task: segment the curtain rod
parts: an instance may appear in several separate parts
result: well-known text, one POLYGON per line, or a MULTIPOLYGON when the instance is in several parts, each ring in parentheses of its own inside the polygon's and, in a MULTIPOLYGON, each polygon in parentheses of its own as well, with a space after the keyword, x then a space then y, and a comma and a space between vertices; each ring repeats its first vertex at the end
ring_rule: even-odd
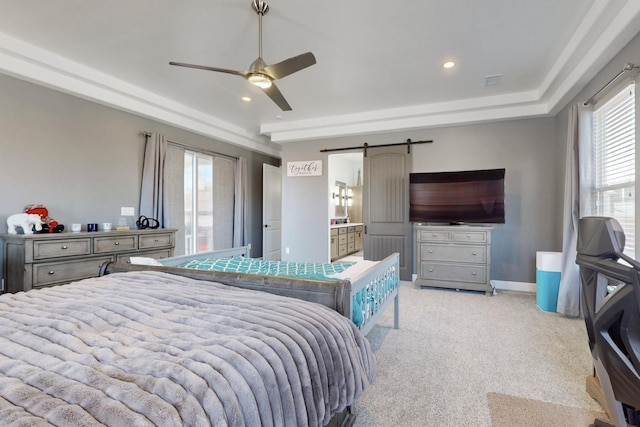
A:
POLYGON ((360 149, 364 149, 364 157, 367 157, 367 149, 371 148, 397 146, 407 145, 407 154, 411 154, 411 145, 430 143, 433 143, 433 140, 417 141, 411 141, 411 139, 407 139, 406 142, 400 143, 394 143, 375 145, 370 146, 368 143, 365 143, 361 146, 345 147, 341 148, 327 149, 321 149, 320 152, 331 152, 353 150, 360 149))
MULTIPOLYGON (((173 140, 167 139, 167 143, 169 143, 183 149, 198 151, 205 153, 214 155, 230 159, 237 160, 240 158, 238 157, 220 153, 210 150, 198 148, 193 147, 173 140)), ((146 138, 150 137, 153 133, 146 131, 140 131, 140 135, 146 138)))
POLYGON ((591 104, 595 99, 599 95, 609 87, 624 74, 631 71, 636 70, 640 67, 632 63, 627 63, 621 71, 599 90, 590 98, 585 102, 583 104, 585 107, 591 104))

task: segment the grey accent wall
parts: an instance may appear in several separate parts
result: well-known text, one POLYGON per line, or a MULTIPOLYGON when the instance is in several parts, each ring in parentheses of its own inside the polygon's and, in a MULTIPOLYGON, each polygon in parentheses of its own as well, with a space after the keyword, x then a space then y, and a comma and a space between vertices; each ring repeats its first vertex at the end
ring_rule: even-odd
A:
POLYGON ((6 218, 11 214, 23 212, 25 206, 34 203, 43 204, 48 208, 50 216, 63 224, 97 222, 116 222, 122 206, 134 207, 138 213, 144 138, 139 131, 155 131, 165 134, 168 138, 191 146, 247 159, 249 186, 248 190, 249 234, 253 255, 260 256, 262 249, 262 163, 280 165, 280 159, 254 152, 121 111, 0 74, 0 192, 0 234, 7 231, 6 218))
POLYGON ((535 282, 535 251, 559 251, 557 232, 558 194, 562 187, 562 177, 558 177, 555 121, 552 117, 481 124, 421 130, 381 135, 370 135, 310 142, 298 142, 283 144, 282 158, 285 174, 287 161, 308 160, 323 160, 324 177, 283 177, 283 225, 282 246, 290 248, 289 260, 326 262, 329 242, 327 207, 329 187, 326 165, 328 156, 319 149, 362 145, 365 141, 370 145, 402 142, 409 138, 415 141, 432 139, 435 143, 412 146, 413 172, 419 172, 506 168, 506 224, 495 225, 492 240, 492 256, 491 279, 520 282, 535 282))

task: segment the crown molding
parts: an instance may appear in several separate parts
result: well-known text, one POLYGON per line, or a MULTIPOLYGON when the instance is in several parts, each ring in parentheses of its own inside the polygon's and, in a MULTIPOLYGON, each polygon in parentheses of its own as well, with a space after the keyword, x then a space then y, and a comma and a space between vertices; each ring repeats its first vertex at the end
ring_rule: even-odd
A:
POLYGON ((88 67, 4 34, 0 32, 0 73, 14 77, 140 116, 148 118, 211 138, 273 156, 280 157, 280 147, 271 143, 266 136, 254 134, 246 130, 197 111, 184 105, 160 96, 88 67))

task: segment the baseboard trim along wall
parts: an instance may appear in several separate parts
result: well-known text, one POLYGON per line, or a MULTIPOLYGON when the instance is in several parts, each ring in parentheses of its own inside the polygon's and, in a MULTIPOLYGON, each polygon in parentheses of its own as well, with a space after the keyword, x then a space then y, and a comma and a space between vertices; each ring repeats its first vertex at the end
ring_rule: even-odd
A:
MULTIPOLYGON (((514 291, 532 293, 536 294, 536 283, 521 282, 507 281, 495 280, 491 280, 490 282, 493 288, 499 290, 514 291)), ((412 274, 412 280, 414 283, 417 278, 417 274, 412 274)))
POLYGON ((536 284, 534 283, 521 282, 505 281, 495 280, 491 280, 492 287, 499 290, 516 291, 521 292, 536 293, 536 284))

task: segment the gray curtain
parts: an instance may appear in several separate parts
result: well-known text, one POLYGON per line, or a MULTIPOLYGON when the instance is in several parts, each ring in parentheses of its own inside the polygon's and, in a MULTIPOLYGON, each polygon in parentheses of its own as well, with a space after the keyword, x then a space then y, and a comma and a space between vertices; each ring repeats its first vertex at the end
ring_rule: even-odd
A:
POLYGON ((214 249, 221 249, 233 247, 234 235, 234 218, 235 200, 234 202, 235 190, 234 184, 235 176, 235 171, 237 160, 235 159, 218 156, 213 156, 213 186, 212 190, 213 232, 213 245, 214 249))
POLYGON ((591 125, 591 111, 579 105, 575 105, 570 109, 568 125, 564 195, 562 265, 557 307, 557 312, 569 316, 576 317, 581 315, 581 287, 578 268, 575 262, 578 225, 580 217, 590 213, 584 211, 589 204, 586 199, 588 192, 582 190, 581 186, 589 181, 583 178, 592 173, 590 157, 591 125))
POLYGON ((164 214, 167 221, 164 226, 177 229, 175 242, 174 255, 182 255, 186 254, 185 210, 184 191, 185 157, 185 153, 183 149, 173 144, 168 144, 166 161, 165 165, 167 176, 166 184, 168 199, 168 212, 164 214))
POLYGON ((233 242, 233 247, 243 246, 247 244, 247 233, 246 190, 248 184, 247 180, 246 159, 241 157, 236 161, 235 168, 235 174, 234 185, 235 191, 234 204, 235 202, 234 211, 233 242))
POLYGON ((160 227, 165 227, 167 222, 168 206, 166 171, 165 166, 167 150, 167 142, 164 135, 153 133, 146 138, 146 142, 142 175, 142 179, 139 214, 159 220, 160 227))

